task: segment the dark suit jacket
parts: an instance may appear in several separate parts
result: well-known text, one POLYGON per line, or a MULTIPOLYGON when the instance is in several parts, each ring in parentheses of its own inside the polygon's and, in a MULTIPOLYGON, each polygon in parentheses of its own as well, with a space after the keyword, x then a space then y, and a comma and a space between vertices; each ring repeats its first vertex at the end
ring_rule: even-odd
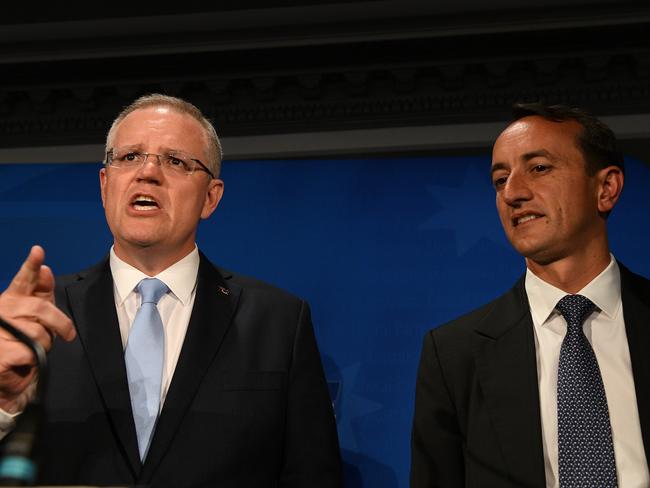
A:
MULTIPOLYGON (((508 293, 481 308, 428 333, 425 338, 418 375, 412 441, 411 487, 416 488, 449 487, 545 487, 545 477, 533 324, 523 278, 508 293)), ((629 346, 646 458, 650 460, 650 321, 650 281, 632 273, 619 264, 621 271, 622 297, 626 331, 629 346)))
POLYGON ((72 343, 56 342, 49 356, 51 372, 46 404, 48 419, 44 430, 39 483, 47 484, 150 485, 154 487, 341 487, 341 471, 335 422, 306 303, 278 289, 255 280, 219 271, 201 254, 195 303, 181 353, 144 466, 139 458, 108 259, 87 271, 57 280, 57 305, 72 317, 79 335, 72 343))

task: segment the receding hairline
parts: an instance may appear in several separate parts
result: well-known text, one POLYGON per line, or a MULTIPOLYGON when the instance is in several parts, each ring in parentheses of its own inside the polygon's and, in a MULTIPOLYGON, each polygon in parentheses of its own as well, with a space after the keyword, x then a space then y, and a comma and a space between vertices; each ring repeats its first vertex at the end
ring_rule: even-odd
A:
POLYGON ((512 121, 501 131, 495 140, 493 147, 497 143, 502 136, 511 130, 514 126, 521 125, 528 125, 531 119, 544 123, 559 125, 572 126, 574 130, 572 137, 575 146, 582 155, 582 150, 579 139, 584 130, 584 126, 579 121, 574 119, 558 120, 553 120, 538 114, 530 114, 512 121))
POLYGON ((512 113, 514 121, 530 116, 539 116, 547 121, 559 123, 572 120, 579 124, 582 128, 577 135, 577 141, 578 147, 585 160, 587 171, 592 176, 598 171, 612 165, 617 166, 624 172, 624 158, 619 149, 615 134, 609 126, 586 110, 573 106, 557 104, 550 105, 542 101, 528 103, 520 102, 514 104, 512 113))
POLYGON ((565 124, 572 125, 577 129, 578 133, 584 130, 584 126, 577 120, 573 118, 569 118, 564 120, 557 120, 551 119, 539 114, 530 114, 514 120, 509 123, 508 124, 499 135, 499 136, 509 130, 513 126, 519 123, 527 123, 530 119, 537 120, 541 121, 545 123, 561 125, 565 124))
POLYGON ((170 112, 187 116, 199 123, 202 128, 205 141, 206 155, 209 158, 208 165, 213 172, 215 177, 219 176, 221 164, 223 157, 222 149, 220 141, 212 122, 204 116, 200 109, 191 103, 179 98, 169 96, 160 94, 153 94, 140 97, 123 109, 114 120, 107 134, 106 140, 105 151, 112 149, 112 144, 117 130, 123 121, 131 114, 143 110, 149 110, 166 109, 170 112))
POLYGON ((156 105, 150 105, 138 107, 125 113, 121 113, 114 121, 107 135, 106 145, 109 149, 115 137, 116 132, 126 119, 133 114, 146 111, 152 111, 162 113, 166 112, 187 117, 199 124, 203 130, 207 143, 208 141, 208 135, 205 130, 205 129, 198 119, 187 113, 172 106, 163 104, 158 104, 156 105))

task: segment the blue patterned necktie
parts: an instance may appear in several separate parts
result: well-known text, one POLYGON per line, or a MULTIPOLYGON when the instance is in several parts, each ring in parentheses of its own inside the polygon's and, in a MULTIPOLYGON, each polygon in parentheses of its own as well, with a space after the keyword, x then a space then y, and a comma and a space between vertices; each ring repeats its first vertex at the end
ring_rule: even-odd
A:
POLYGON ((125 360, 132 408, 138 441, 140 457, 144 461, 148 450, 159 411, 161 390, 164 350, 164 333, 162 321, 156 304, 169 289, 162 281, 154 278, 146 278, 139 282, 136 288, 141 297, 141 305, 137 312, 129 335, 125 352, 125 360))
POLYGON ((558 302, 556 308, 564 317, 567 323, 567 333, 562 343, 559 362, 557 391, 559 468, 560 488, 585 487, 594 487, 605 488, 617 486, 616 468, 607 401, 601 375, 595 354, 583 331, 583 323, 587 316, 594 310, 595 306, 589 299, 581 295, 567 295, 558 302))

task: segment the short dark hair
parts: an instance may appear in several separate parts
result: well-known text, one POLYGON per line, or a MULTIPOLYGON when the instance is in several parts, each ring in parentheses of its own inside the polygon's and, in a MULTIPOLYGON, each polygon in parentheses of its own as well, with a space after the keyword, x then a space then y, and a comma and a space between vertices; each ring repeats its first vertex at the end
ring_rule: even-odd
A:
POLYGON ((573 120, 580 124, 583 129, 577 138, 577 146, 581 151, 586 162, 586 172, 592 176, 605 167, 613 165, 617 166, 624 172, 624 158, 618 147, 614 133, 606 124, 584 110, 563 105, 548 105, 540 102, 532 103, 514 103, 513 108, 513 122, 528 116, 540 116, 550 121, 561 122, 573 120))

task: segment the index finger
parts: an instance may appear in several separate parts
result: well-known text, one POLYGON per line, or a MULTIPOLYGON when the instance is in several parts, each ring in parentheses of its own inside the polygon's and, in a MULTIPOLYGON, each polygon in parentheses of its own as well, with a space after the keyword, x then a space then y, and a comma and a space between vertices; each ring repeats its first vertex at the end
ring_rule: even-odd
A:
POLYGON ((45 257, 45 252, 41 246, 33 245, 29 254, 7 288, 7 291, 21 295, 32 295, 38 285, 41 266, 43 265, 45 257))

